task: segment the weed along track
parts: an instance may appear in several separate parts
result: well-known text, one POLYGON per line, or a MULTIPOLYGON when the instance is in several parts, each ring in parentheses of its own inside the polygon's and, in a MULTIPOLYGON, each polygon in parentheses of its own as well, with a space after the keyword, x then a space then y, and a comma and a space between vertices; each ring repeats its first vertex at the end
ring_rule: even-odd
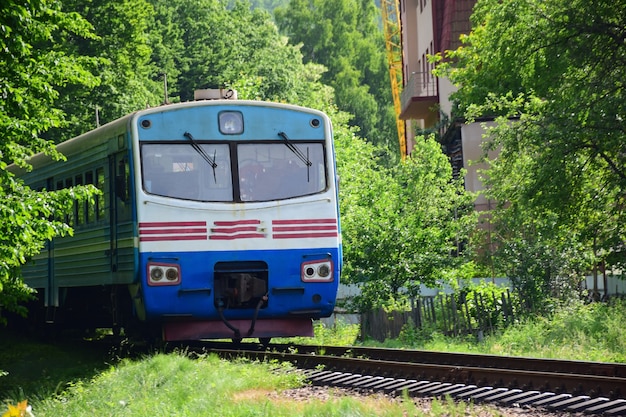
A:
POLYGON ((626 364, 551 360, 542 359, 375 348, 286 345, 272 344, 263 349, 253 344, 232 345, 212 344, 201 347, 205 351, 214 352, 225 358, 244 357, 252 359, 289 361, 303 371, 312 384, 382 392, 391 395, 401 395, 405 392, 412 397, 450 397, 460 400, 511 406, 523 406, 541 408, 551 411, 580 412, 591 414, 626 415, 626 364))

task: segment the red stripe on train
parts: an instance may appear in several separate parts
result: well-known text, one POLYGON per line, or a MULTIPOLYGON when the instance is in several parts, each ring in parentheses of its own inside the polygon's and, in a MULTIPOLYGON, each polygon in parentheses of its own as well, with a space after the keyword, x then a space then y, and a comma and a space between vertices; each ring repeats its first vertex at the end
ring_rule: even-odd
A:
POLYGON ((286 225, 307 224, 321 224, 326 223, 326 224, 330 223, 335 224, 337 223, 337 219, 333 218, 327 219, 306 219, 284 220, 273 220, 272 223, 274 225, 286 225))
POLYGON ((183 241, 190 240, 188 241, 201 240, 206 240, 208 236, 204 235, 193 235, 173 236, 143 236, 138 239, 141 241, 183 241))
POLYGON ((192 227, 205 226, 207 225, 206 221, 188 221, 186 222, 140 222, 138 227, 142 228, 167 227, 192 227))
POLYGON ((250 233, 245 233, 245 234, 223 235, 212 235, 208 238, 211 240, 232 240, 241 239, 260 238, 264 238, 265 236, 264 234, 250 233))

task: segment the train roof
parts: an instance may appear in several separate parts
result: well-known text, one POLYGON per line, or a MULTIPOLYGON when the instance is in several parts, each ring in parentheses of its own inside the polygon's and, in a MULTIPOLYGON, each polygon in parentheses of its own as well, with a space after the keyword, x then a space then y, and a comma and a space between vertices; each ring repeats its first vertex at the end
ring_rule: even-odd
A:
MULTIPOLYGON (((56 145, 56 149, 65 156, 69 157, 86 149, 109 141, 126 130, 130 119, 139 112, 136 111, 106 124, 56 145)), ((56 162, 53 158, 41 152, 34 155, 28 159, 28 163, 34 168, 38 168, 56 162)), ((25 169, 18 167, 15 163, 8 166, 8 170, 18 175, 25 173, 25 169)))
MULTIPOLYGON (((145 114, 160 112, 166 110, 203 105, 214 105, 225 104, 237 106, 238 105, 257 105, 262 104, 268 107, 279 107, 308 112, 323 114, 323 112, 305 107, 289 104, 248 100, 238 100, 221 99, 217 100, 197 100, 180 103, 166 104, 161 106, 143 109, 135 111, 120 118, 56 145, 56 149, 62 154, 67 157, 80 153, 86 150, 111 141, 111 145, 117 147, 117 137, 127 131, 130 127, 130 123, 133 118, 145 114)), ((27 160, 35 168, 39 168, 55 162, 51 157, 42 153, 37 153, 27 160)), ((17 175, 25 174, 26 170, 12 163, 7 169, 17 175)))

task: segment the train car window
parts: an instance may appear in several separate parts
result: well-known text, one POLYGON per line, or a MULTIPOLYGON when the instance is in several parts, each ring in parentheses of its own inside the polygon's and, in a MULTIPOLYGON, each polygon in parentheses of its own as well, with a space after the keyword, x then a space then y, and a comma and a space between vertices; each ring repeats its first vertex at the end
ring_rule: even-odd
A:
POLYGON ((96 213, 96 220, 101 220, 106 219, 106 217, 105 190, 106 183, 105 180, 105 173, 104 168, 96 168, 96 186, 101 192, 101 194, 97 196, 95 201, 96 205, 95 211, 96 213))
MULTIPOLYGON (((85 207, 86 203, 75 200, 74 204, 76 224, 77 226, 85 223, 85 207)), ((75 186, 83 185, 83 176, 84 175, 80 174, 75 176, 74 183, 75 186)))
POLYGON ((317 193, 326 189, 326 174, 323 143, 296 142, 288 146, 284 143, 262 144, 239 144, 237 149, 238 161, 238 174, 241 201, 266 201, 291 198, 317 193))
POLYGON ((228 144, 184 143, 168 144, 161 143, 157 144, 143 144, 141 148, 142 172, 142 181, 143 189, 148 193, 168 197, 199 201, 211 201, 224 202, 233 200, 230 153, 228 144))
MULTIPOLYGON (((62 180, 57 180, 56 183, 54 190, 62 190, 64 187, 64 181, 62 180)), ((61 221, 62 219, 57 213, 55 216, 55 219, 61 221)))
MULTIPOLYGON (((71 227, 73 227, 75 223, 74 218, 75 216, 73 211, 66 215, 66 224, 67 224, 71 227)), ((73 184, 72 178, 67 178, 65 181, 65 188, 70 188, 74 185, 73 184)))
MULTIPOLYGON (((86 204, 86 211, 85 222, 88 223, 96 221, 95 211, 96 209, 95 204, 88 201, 86 204)), ((94 185, 94 175, 93 171, 87 171, 85 174, 85 185, 94 185)))

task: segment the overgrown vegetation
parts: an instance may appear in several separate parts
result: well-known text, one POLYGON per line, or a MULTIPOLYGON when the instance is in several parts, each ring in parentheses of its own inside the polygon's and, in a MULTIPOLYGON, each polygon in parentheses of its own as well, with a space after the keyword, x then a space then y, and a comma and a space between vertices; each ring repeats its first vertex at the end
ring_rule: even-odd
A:
POLYGON ((348 346, 356 343, 359 335, 359 324, 350 324, 338 319, 335 324, 330 326, 320 321, 314 322, 314 338, 301 337, 289 338, 277 338, 272 340, 277 343, 288 343, 311 344, 337 346, 348 346))
POLYGON ((472 352, 508 356, 519 356, 626 363, 626 330, 623 325, 626 318, 626 300, 614 299, 609 303, 592 303, 574 302, 557 308, 550 314, 524 319, 510 326, 503 328, 492 334, 488 334, 480 341, 475 334, 458 337, 447 337, 434 326, 419 328, 412 326, 406 326, 398 339, 388 340, 381 344, 367 340, 366 344, 400 348, 413 348, 438 351, 472 352))
POLYGON ((418 138, 412 158, 389 169, 368 163, 374 159, 376 149, 366 144, 361 144, 356 140, 346 143, 340 137, 337 154, 341 183, 342 238, 344 246, 345 263, 343 282, 359 286, 360 294, 352 299, 350 308, 362 311, 381 306, 387 307, 404 301, 418 294, 421 284, 433 286, 451 281, 468 260, 466 252, 458 243, 467 240, 476 223, 475 213, 471 209, 472 195, 465 191, 461 180, 453 178, 452 169, 447 158, 441 151, 440 145, 431 136, 418 138))

